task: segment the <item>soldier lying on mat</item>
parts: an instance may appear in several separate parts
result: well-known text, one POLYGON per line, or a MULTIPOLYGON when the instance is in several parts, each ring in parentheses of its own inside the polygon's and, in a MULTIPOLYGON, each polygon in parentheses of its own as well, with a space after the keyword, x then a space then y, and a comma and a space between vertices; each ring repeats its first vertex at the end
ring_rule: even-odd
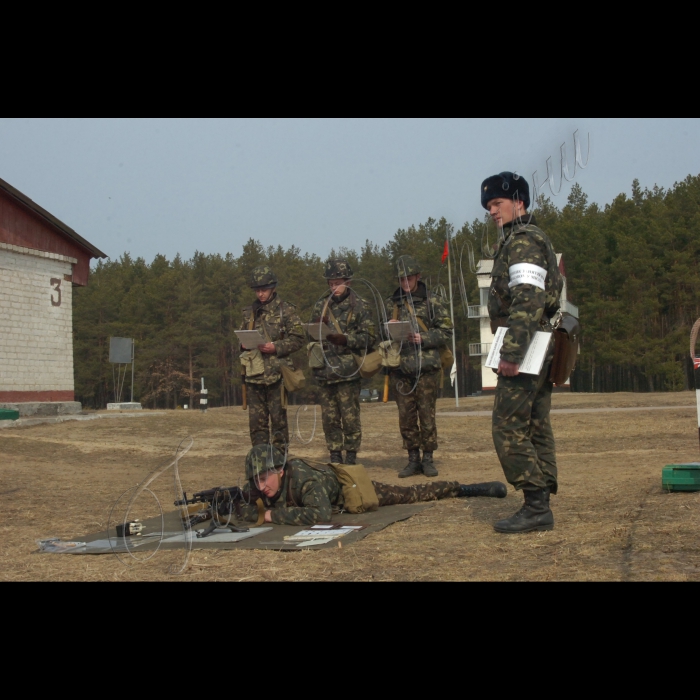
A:
MULTIPOLYGON (((285 455, 278 449, 269 445, 257 445, 248 452, 245 465, 246 476, 252 489, 261 494, 264 507, 264 521, 284 525, 309 525, 330 521, 332 514, 343 510, 344 500, 342 488, 332 468, 326 465, 313 466, 302 459, 294 458, 285 459, 285 455)), ((405 504, 449 498, 485 496, 502 498, 506 496, 506 487, 501 481, 466 485, 453 481, 438 481, 406 486, 396 486, 372 481, 380 506, 405 504)), ((255 503, 241 504, 239 518, 255 522, 258 518, 258 510, 255 503)))

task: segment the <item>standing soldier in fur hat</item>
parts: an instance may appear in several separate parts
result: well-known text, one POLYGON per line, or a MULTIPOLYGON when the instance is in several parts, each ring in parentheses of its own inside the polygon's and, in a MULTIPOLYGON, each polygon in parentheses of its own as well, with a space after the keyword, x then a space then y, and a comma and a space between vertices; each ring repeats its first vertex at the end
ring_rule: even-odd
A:
POLYGON ((331 463, 343 463, 342 450, 346 451, 345 464, 355 464, 362 437, 359 398, 361 379, 357 362, 353 353, 360 355, 373 350, 375 342, 375 328, 370 310, 366 302, 351 289, 352 269, 346 259, 329 259, 326 264, 324 273, 329 289, 315 305, 312 316, 317 320, 321 320, 333 330, 323 342, 323 358, 319 367, 314 367, 313 373, 319 385, 319 390, 323 427, 331 463))
POLYGON ((252 445, 271 443, 284 451, 289 442, 285 389, 283 384, 280 365, 293 366, 289 356, 303 346, 304 333, 294 305, 281 300, 276 292, 277 280, 269 266, 260 266, 253 270, 249 285, 255 292, 257 299, 251 306, 244 309, 244 319, 241 330, 258 330, 267 342, 258 346, 257 350, 242 353, 241 361, 246 371, 245 381, 249 407, 249 428, 252 445))
POLYGON ((399 422, 404 447, 408 452, 408 463, 397 475, 402 478, 420 474, 431 477, 439 475, 433 463, 433 453, 438 447, 435 414, 438 384, 442 369, 439 348, 451 342, 453 327, 448 310, 439 297, 429 291, 421 279, 421 267, 411 256, 403 255, 397 261, 399 287, 386 303, 388 321, 409 321, 414 329, 407 341, 402 343, 400 357, 400 366, 391 372, 390 380, 394 388, 399 412, 399 422))
POLYGON ((493 440, 507 481, 524 493, 524 505, 512 517, 494 523, 495 531, 506 533, 552 530, 554 521, 550 506, 550 493, 557 493, 557 473, 554 438, 550 421, 552 382, 548 381, 553 352, 552 346, 538 376, 518 372, 534 333, 540 330, 551 330, 550 320, 558 310, 563 283, 551 242, 527 212, 530 202, 528 182, 512 172, 503 172, 485 180, 481 186, 481 202, 503 233, 493 266, 488 308, 493 333, 500 326, 507 327, 501 353, 492 422, 493 440))

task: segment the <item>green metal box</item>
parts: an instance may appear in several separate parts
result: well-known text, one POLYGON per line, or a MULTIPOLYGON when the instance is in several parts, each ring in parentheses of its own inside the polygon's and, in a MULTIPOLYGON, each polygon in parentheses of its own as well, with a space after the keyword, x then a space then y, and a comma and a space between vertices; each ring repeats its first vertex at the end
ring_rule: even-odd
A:
POLYGON ((19 417, 19 411, 10 409, 0 409, 0 420, 17 420, 19 417))
POLYGON ((665 490, 672 491, 700 491, 700 463, 688 463, 686 464, 678 464, 666 465, 662 471, 662 486, 665 490))

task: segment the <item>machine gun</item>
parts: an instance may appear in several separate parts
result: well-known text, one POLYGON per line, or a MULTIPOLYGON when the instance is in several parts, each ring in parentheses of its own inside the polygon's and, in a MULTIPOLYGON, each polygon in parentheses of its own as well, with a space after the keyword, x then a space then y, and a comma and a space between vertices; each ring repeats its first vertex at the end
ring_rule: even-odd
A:
POLYGON ((189 499, 184 491, 183 498, 175 501, 173 505, 187 507, 188 505, 201 504, 209 504, 204 508, 191 514, 188 508, 188 516, 186 521, 183 517, 183 523, 186 529, 191 529, 196 525, 211 519, 210 525, 203 531, 196 534, 197 538, 203 538, 209 536, 218 528, 226 527, 233 532, 248 532, 250 528, 234 525, 232 519, 235 513, 240 520, 240 504, 248 504, 255 501, 258 509, 258 525, 264 517, 264 509, 261 492, 254 489, 243 490, 237 486, 230 487, 217 487, 195 493, 189 499), (219 516, 224 516, 225 522, 220 521, 219 516))

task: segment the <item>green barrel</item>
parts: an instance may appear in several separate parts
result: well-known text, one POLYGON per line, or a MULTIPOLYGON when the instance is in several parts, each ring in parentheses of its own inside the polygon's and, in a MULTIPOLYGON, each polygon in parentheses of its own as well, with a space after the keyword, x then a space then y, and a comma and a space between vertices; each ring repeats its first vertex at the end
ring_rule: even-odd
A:
POLYGON ((0 420, 17 420, 19 417, 19 411, 11 409, 4 409, 0 408, 0 420))

